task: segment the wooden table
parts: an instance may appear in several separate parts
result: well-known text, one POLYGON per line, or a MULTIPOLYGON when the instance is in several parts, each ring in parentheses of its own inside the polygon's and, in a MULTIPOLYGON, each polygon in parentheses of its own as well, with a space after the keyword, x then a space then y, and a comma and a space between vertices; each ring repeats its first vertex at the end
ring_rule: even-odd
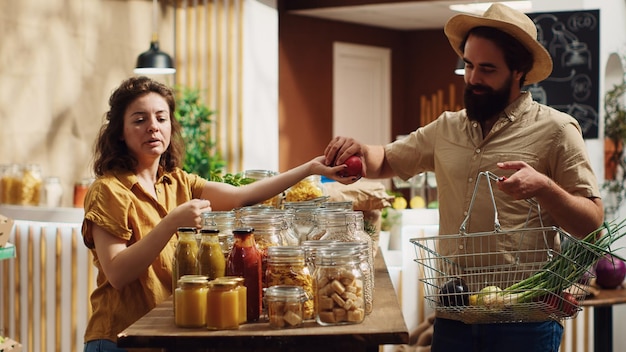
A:
POLYGON ((313 351, 336 352, 357 351, 379 351, 379 345, 408 343, 409 334, 400 309, 394 289, 381 253, 375 258, 375 286, 373 310, 361 324, 319 327, 314 321, 305 322, 304 327, 293 329, 271 329, 267 322, 254 323, 241 325, 238 330, 209 331, 204 329, 183 329, 175 326, 171 298, 160 304, 147 314, 118 335, 118 346, 129 348, 163 348, 169 351, 290 351, 298 352, 313 351))
POLYGON ((620 287, 616 289, 606 290, 599 290, 597 295, 587 298, 582 302, 582 306, 586 306, 593 307, 594 313, 594 352, 609 352, 613 351, 613 314, 612 309, 613 305, 626 303, 626 289, 620 287))

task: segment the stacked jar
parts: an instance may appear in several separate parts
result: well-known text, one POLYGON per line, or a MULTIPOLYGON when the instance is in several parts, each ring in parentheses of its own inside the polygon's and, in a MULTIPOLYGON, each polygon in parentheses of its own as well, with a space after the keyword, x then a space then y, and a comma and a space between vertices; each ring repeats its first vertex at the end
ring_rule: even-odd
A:
POLYGON ((373 309, 374 276, 373 273, 373 247, 371 237, 364 231, 363 214, 361 211, 351 211, 331 209, 321 209, 316 212, 316 223, 308 237, 317 240, 328 240, 344 242, 361 242, 365 243, 364 252, 360 257, 362 261, 365 290, 365 311, 368 315, 373 309))
POLYGON ((359 261, 356 248, 344 247, 331 247, 321 249, 317 252, 316 267, 314 275, 315 305, 315 314, 317 323, 324 326, 361 323, 365 317, 364 281, 362 273, 359 267, 359 261))
POLYGON ((311 273, 305 261, 305 253, 303 248, 299 246, 281 246, 277 247, 272 247, 268 248, 267 267, 265 275, 268 289, 274 286, 296 286, 301 287, 306 295, 310 299, 303 302, 303 310, 301 315, 305 319, 312 319, 314 315, 313 286, 312 277, 311 273))
POLYGON ((315 224, 314 217, 314 212, 320 208, 320 204, 316 202, 291 202, 284 205, 286 211, 293 213, 293 228, 299 244, 307 240, 306 236, 315 224))
MULTIPOLYGON (((278 172, 274 171, 266 170, 247 170, 243 172, 243 177, 257 181, 260 180, 278 175, 278 172)), ((261 204, 267 206, 275 208, 280 208, 282 200, 282 193, 277 195, 262 202, 261 204)))

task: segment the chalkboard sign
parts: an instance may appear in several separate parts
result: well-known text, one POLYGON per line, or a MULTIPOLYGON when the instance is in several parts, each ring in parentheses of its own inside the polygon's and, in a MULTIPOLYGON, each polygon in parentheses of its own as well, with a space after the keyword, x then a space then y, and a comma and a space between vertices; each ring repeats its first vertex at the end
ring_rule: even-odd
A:
POLYGON ((531 13, 527 15, 536 23, 538 34, 538 39, 551 55, 554 65, 552 74, 542 82, 526 86, 525 89, 531 92, 534 100, 552 107, 560 111, 567 113, 577 119, 582 129, 584 138, 598 138, 599 84, 599 10, 575 11, 543 13, 531 13))

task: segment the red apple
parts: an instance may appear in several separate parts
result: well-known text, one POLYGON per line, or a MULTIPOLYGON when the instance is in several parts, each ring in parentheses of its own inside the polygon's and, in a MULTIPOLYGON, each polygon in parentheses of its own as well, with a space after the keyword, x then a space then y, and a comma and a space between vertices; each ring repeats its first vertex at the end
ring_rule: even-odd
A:
POLYGON ((344 177, 361 177, 362 171, 362 162, 360 157, 353 155, 348 158, 344 163, 347 167, 342 170, 338 172, 339 176, 344 177))

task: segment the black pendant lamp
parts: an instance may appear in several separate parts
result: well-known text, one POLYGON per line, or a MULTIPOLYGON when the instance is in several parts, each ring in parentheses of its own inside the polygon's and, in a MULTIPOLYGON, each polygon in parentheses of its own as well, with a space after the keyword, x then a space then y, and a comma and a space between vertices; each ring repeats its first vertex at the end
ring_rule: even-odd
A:
POLYGON ((174 67, 172 58, 166 53, 160 50, 159 46, 157 30, 157 15, 158 11, 157 0, 153 0, 153 32, 149 50, 140 54, 137 60, 136 67, 134 70, 135 74, 147 75, 172 74, 176 72, 174 67))
POLYGON ((454 71, 455 74, 463 76, 465 73, 465 63, 462 58, 458 58, 456 67, 454 71))

